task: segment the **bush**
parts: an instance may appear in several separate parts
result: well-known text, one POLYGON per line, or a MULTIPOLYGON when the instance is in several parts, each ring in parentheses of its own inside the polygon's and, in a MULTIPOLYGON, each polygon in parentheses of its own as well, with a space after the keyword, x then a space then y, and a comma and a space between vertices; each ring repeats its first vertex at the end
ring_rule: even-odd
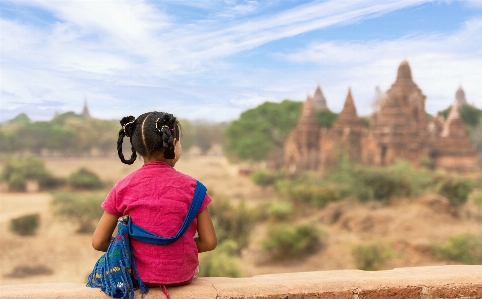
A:
POLYGON ((352 250, 352 254, 355 260, 356 265, 357 269, 368 271, 374 271, 382 269, 384 265, 388 260, 392 258, 393 253, 389 246, 385 245, 380 241, 374 241, 367 244, 362 245, 362 244, 354 246, 352 250))
POLYGON ((305 178, 306 179, 301 179, 292 181, 286 180, 281 180, 275 183, 276 190, 281 194, 286 194, 290 199, 292 201, 297 204, 307 204, 316 207, 323 207, 330 202, 336 201, 341 198, 339 191, 333 186, 320 185, 320 183, 315 181, 311 181, 305 178))
POLYGON ((448 198, 452 205, 457 206, 463 205, 466 201, 473 188, 471 180, 455 175, 444 175, 436 177, 436 189, 439 194, 448 198))
POLYGON ((352 196, 356 197, 362 201, 375 200, 386 202, 391 198, 395 196, 411 196, 420 194, 426 191, 433 183, 432 173, 427 170, 417 170, 407 162, 401 161, 386 167, 373 167, 354 164, 345 158, 342 158, 339 164, 331 170, 325 182, 335 186, 341 197, 347 197, 352 196))
POLYGON ((239 250, 236 242, 231 240, 227 240, 220 244, 215 250, 201 254, 200 258, 199 273, 199 277, 242 277, 241 264, 239 259, 236 255, 239 250))
POLYGON ((51 190, 56 189, 64 185, 65 185, 65 179, 61 178, 57 178, 49 174, 47 174, 38 179, 39 188, 42 190, 51 190))
POLYGON ((0 175, 0 180, 7 182, 11 191, 20 191, 24 192, 26 189, 26 184, 27 180, 34 180, 38 182, 40 187, 47 187, 50 185, 45 182, 56 180, 45 168, 43 160, 39 158, 29 157, 12 156, 7 158, 4 166, 0 175))
POLYGON ((255 172, 251 175, 251 178, 255 184, 264 187, 275 184, 277 180, 278 180, 284 177, 284 174, 280 172, 274 171, 264 170, 260 170, 255 172))
POLYGON ((84 168, 82 168, 77 171, 71 174, 68 180, 70 186, 77 189, 88 189, 86 190, 98 189, 102 187, 102 183, 100 179, 96 174, 91 171, 84 168))
POLYGON ((362 187, 359 190, 364 192, 359 194, 359 199, 364 200, 373 199, 381 201, 387 201, 394 196, 408 196, 412 194, 412 191, 410 183, 405 177, 389 169, 373 169, 368 168, 364 169, 359 169, 357 173, 358 180, 362 187))
POLYGON ((449 260, 471 265, 482 264, 482 236, 473 235, 469 234, 463 234, 450 237, 449 240, 444 243, 435 243, 431 245, 433 249, 435 258, 439 260, 449 260))
POLYGON ((20 173, 13 173, 8 179, 8 187, 9 191, 18 192, 25 192, 26 190, 26 185, 27 183, 25 177, 20 173))
POLYGON ((327 234, 313 225, 308 225, 298 225, 294 226, 290 225, 275 225, 268 228, 267 236, 263 239, 261 244, 264 249, 277 257, 291 257, 309 253, 317 249, 321 242, 320 236, 327 234))
POLYGON ((293 207, 291 203, 286 201, 274 200, 269 205, 267 209, 268 216, 272 219, 279 221, 287 220, 291 215, 293 212, 293 207))
POLYGON ((77 233, 90 233, 94 231, 95 227, 94 222, 98 220, 104 212, 100 206, 104 199, 103 194, 93 193, 75 193, 64 191, 62 191, 54 194, 54 198, 51 204, 55 215, 61 218, 74 222, 78 225, 77 233))
POLYGON ((52 269, 47 267, 43 265, 34 265, 36 266, 28 265, 21 265, 16 267, 10 272, 11 273, 5 275, 6 277, 13 278, 22 278, 41 275, 49 275, 53 274, 53 273, 52 269))
POLYGON ((240 250, 244 248, 248 245, 250 233, 257 222, 258 216, 254 209, 249 209, 244 202, 240 202, 237 206, 232 205, 227 199, 218 199, 209 206, 211 215, 216 226, 216 232, 220 243, 227 239, 232 240, 238 245, 238 249, 240 250))
POLYGON ((10 230, 14 233, 22 236, 33 235, 35 234, 37 229, 38 229, 40 221, 40 217, 39 213, 34 213, 36 214, 31 214, 22 216, 11 220, 10 225, 10 230))

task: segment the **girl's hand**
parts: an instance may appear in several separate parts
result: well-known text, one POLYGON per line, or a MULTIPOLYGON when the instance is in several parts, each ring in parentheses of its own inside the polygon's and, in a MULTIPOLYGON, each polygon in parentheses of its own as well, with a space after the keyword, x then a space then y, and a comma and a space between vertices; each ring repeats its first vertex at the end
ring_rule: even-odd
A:
POLYGON ((197 216, 197 227, 198 237, 194 237, 199 253, 209 251, 215 249, 217 245, 217 239, 212 221, 207 208, 197 216))
POLYGON ((97 226, 92 238, 92 245, 95 250, 106 252, 110 243, 112 236, 117 224, 118 217, 108 213, 104 211, 104 212, 97 226))

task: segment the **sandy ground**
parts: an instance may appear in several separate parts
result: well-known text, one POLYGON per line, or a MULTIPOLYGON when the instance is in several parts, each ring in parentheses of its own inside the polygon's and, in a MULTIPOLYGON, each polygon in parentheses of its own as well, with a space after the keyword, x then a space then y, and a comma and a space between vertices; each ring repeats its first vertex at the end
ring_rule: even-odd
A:
MULTIPOLYGON (((451 235, 461 233, 480 233, 482 213, 469 203, 459 211, 455 211, 445 198, 435 195, 426 195, 422 197, 410 200, 399 199, 389 206, 383 206, 372 204, 363 204, 348 200, 333 203, 318 212, 308 211, 303 220, 318 226, 327 232, 323 246, 316 252, 306 257, 289 260, 270 260, 259 245, 266 229, 267 223, 262 223, 253 230, 250 245, 242 253, 242 268, 245 276, 272 273, 342 269, 355 269, 355 264, 351 252, 354 244, 377 240, 390 244, 396 254, 384 268, 388 269, 409 266, 441 265, 446 263, 433 260, 430 242, 444 240, 451 235)), ((68 222, 61 221, 52 216, 49 204, 52 198, 50 194, 41 192, 15 193, 2 192, 0 196, 0 285, 54 282, 65 282, 84 283, 100 253, 91 248, 91 235, 75 234, 76 227, 68 222), (8 230, 10 219, 31 213, 41 213, 41 225, 36 235, 29 237, 16 236, 8 230), (17 266, 43 266, 53 271, 53 273, 20 278, 8 277, 17 266)), ((183 157, 176 166, 178 170, 193 176, 205 184, 214 199, 224 197, 234 201, 245 200, 252 207, 265 204, 276 196, 273 190, 260 188, 254 185, 248 177, 240 176, 238 166, 230 164, 224 157, 183 157)), ((142 165, 141 160, 130 167, 115 159, 68 159, 66 160, 46 160, 46 167, 56 175, 66 177, 81 167, 85 167, 97 173, 110 186, 124 176, 142 165)), ((102 192, 108 193, 109 187, 102 192)))

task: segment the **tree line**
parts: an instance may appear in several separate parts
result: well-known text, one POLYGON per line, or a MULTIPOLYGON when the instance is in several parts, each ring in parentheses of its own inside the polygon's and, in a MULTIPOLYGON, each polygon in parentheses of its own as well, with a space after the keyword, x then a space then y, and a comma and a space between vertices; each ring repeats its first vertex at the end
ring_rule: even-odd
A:
MULTIPOLYGON (((231 160, 264 161, 282 157, 283 145, 290 131, 296 126, 300 113, 302 102, 285 99, 278 103, 266 102, 254 108, 246 110, 235 121, 218 123, 205 121, 192 121, 184 119, 180 120, 182 131, 181 140, 184 151, 194 146, 198 146, 204 154, 215 144, 222 146, 225 153, 231 160)), ((70 112, 55 116, 51 121, 31 121, 26 114, 21 114, 0 126, 0 153, 27 152, 38 154, 49 152, 59 153, 63 155, 87 155, 95 152, 107 155, 115 154, 118 132, 120 126, 117 120, 106 120, 91 118, 85 118, 81 115, 70 112)), ((462 118, 467 126, 467 132, 470 138, 477 146, 478 150, 482 153, 482 110, 472 106, 464 105, 459 110, 462 118)), ((326 110, 316 112, 316 118, 320 126, 329 128, 339 115, 326 110)), ((369 127, 369 117, 362 117, 363 123, 369 127)), ((439 112, 444 116, 448 115, 449 108, 439 112)))
MULTIPOLYGON (((25 114, 20 114, 14 118, 0 125, 0 153, 30 153, 40 155, 56 154, 66 156, 89 155, 95 153, 99 155, 115 155, 120 124, 117 120, 108 120, 92 118, 87 118, 73 112, 68 112, 55 116, 51 121, 33 121, 25 114)), ((188 151, 192 146, 198 146, 204 154, 215 144, 223 145, 223 134, 227 123, 218 123, 203 121, 192 121, 181 119, 182 134, 181 136, 183 148, 188 151)))

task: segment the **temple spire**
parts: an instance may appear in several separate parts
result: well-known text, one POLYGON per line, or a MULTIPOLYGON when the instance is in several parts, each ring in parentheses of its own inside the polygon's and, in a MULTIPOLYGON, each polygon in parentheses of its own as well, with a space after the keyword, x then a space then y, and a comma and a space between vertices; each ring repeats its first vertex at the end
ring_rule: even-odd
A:
POLYGON ((313 105, 316 110, 329 110, 327 106, 326 99, 322 93, 320 85, 318 85, 315 92, 313 99, 313 105))
POLYGON ((90 118, 91 118, 87 103, 87 98, 84 98, 84 105, 82 113, 82 116, 87 119, 90 118))

